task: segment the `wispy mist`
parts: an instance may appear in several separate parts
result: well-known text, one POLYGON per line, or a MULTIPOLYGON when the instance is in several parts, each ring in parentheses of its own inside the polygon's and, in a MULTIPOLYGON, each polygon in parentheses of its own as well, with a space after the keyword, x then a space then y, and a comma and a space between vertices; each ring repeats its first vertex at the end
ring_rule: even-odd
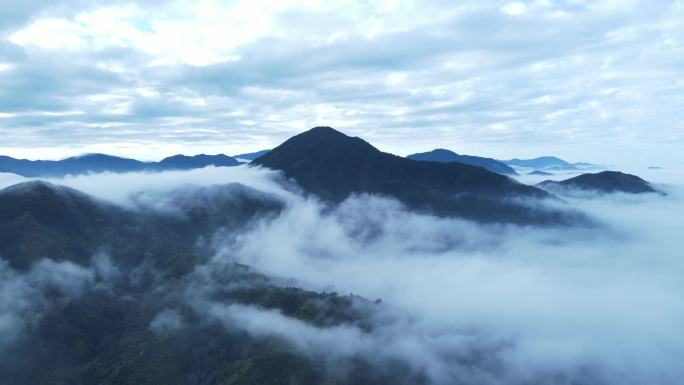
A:
MULTIPOLYGON (((395 200, 366 195, 354 196, 335 208, 281 188, 282 178, 275 173, 257 168, 240 167, 230 169, 210 168, 185 172, 106 174, 64 178, 55 182, 84 190, 100 198, 131 206, 142 195, 156 196, 179 189, 189 194, 193 188, 237 182, 253 189, 284 197, 285 208, 277 214, 263 218, 247 227, 215 234, 212 243, 216 255, 181 281, 160 286, 158 293, 165 293, 158 312, 151 315, 148 328, 158 335, 183 333, 190 326, 178 307, 190 308, 205 322, 220 322, 229 330, 240 329, 256 337, 278 336, 309 357, 324 357, 331 362, 357 356, 379 365, 399 360, 435 384, 469 383, 518 384, 545 382, 564 384, 677 384, 684 374, 679 358, 684 355, 684 338, 679 330, 684 319, 684 256, 678 245, 684 223, 684 189, 674 181, 666 183, 668 195, 609 195, 567 199, 552 204, 579 210, 592 218, 597 226, 544 228, 507 225, 481 225, 458 219, 439 218, 408 211, 395 200), (240 289, 260 281, 235 281, 226 268, 236 261, 253 267, 277 283, 323 292, 353 293, 371 301, 378 299, 383 303, 364 309, 368 328, 354 324, 314 325, 292 317, 277 309, 224 301, 216 294, 240 289)), ((30 271, 20 274, 2 265, 0 334, 7 337, 26 327, 42 297, 35 290, 52 285, 75 296, 89 281, 125 278, 132 282, 144 267, 125 273, 116 262, 105 254, 93 256, 89 268, 65 263, 41 262, 30 271)))
MULTIPOLYGON (((367 298, 381 298, 399 318, 391 325, 384 325, 371 338, 388 339, 393 343, 376 343, 374 354, 395 354, 429 371, 433 379, 447 383, 461 379, 482 380, 473 371, 483 371, 506 383, 521 383, 558 375, 570 382, 584 375, 592 383, 644 383, 658 377, 658 383, 676 383, 683 373, 677 358, 684 353, 684 340, 678 329, 684 318, 684 286, 680 279, 684 258, 676 242, 684 225, 682 188, 673 188, 668 197, 616 195, 572 200, 566 203, 592 216, 601 226, 592 229, 574 228, 545 229, 510 226, 481 226, 460 220, 440 219, 408 212, 395 202, 368 196, 354 197, 332 211, 311 200, 299 200, 278 218, 228 244, 220 255, 251 265, 270 275, 295 278, 314 289, 357 294, 367 298), (468 356, 461 353, 477 345, 488 358, 480 362, 497 362, 496 366, 463 369, 468 356), (397 345, 413 346, 413 350, 397 349, 397 345)), ((279 325, 271 331, 296 340, 296 335, 279 325)), ((261 323, 256 331, 265 332, 261 323)))
POLYGON ((33 323, 39 321, 42 313, 49 307, 69 300, 80 295, 86 287, 93 283, 95 276, 94 271, 68 262, 56 262, 49 260, 43 260, 38 263, 28 272, 20 273, 11 269, 4 260, 0 260, 0 350, 9 344, 22 337, 27 328, 31 327, 33 323))
MULTIPOLYGON (((244 166, 232 167, 210 167, 186 171, 144 172, 116 173, 99 173, 74 176, 68 175, 62 178, 36 178, 76 189, 105 200, 109 200, 119 204, 130 205, 132 195, 139 193, 156 193, 163 194, 182 187, 197 187, 238 183, 244 184, 263 192, 289 195, 277 182, 278 177, 276 173, 270 170, 244 166)), ((0 174, 0 188, 31 180, 14 174, 0 174)))

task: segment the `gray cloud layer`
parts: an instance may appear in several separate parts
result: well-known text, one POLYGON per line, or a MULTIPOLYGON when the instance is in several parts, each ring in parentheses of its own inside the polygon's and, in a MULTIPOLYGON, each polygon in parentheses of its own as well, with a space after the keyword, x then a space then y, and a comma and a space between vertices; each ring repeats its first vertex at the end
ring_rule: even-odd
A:
POLYGON ((292 134, 320 123, 333 125, 378 143, 382 149, 404 153, 441 146, 464 152, 504 158, 552 153, 571 159, 601 162, 681 162, 675 148, 684 144, 681 123, 683 4, 680 0, 586 1, 491 1, 435 2, 326 2, 318 5, 301 2, 267 2, 257 7, 244 2, 120 1, 82 2, 25 2, 4 12, 0 24, 4 40, 0 48, 0 133, 4 139, 1 152, 36 157, 31 148, 44 148, 43 155, 58 156, 81 151, 103 151, 153 158, 173 152, 235 152, 272 147, 292 134))

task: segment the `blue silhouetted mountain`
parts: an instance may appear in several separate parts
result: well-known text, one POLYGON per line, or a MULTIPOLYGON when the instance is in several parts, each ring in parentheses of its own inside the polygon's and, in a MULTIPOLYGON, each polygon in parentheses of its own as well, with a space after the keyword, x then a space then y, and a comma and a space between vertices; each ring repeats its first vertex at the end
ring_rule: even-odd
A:
POLYGON ((187 170, 208 167, 206 166, 225 167, 229 167, 236 166, 240 164, 236 159, 225 155, 206 155, 203 154, 194 156, 177 155, 165 158, 152 167, 161 170, 187 170))
POLYGON ((382 152, 358 137, 350 137, 329 127, 317 127, 291 138, 267 154, 251 163, 282 171, 286 177, 294 179, 304 190, 332 203, 341 202, 353 194, 369 193, 396 198, 411 209, 428 212, 444 216, 455 216, 487 222, 550 223, 568 222, 568 214, 547 209, 535 208, 520 202, 514 198, 543 199, 552 196, 537 188, 521 184, 508 177, 477 167, 460 163, 446 163, 417 161, 382 152))
POLYGON ((431 161, 447 163, 456 162, 481 167, 493 172, 505 175, 518 175, 514 169, 499 161, 490 158, 466 155, 461 155, 446 149, 436 149, 429 152, 418 153, 407 156, 408 159, 423 161, 431 161))
POLYGON ((556 157, 550 156, 541 157, 530 159, 516 159, 500 161, 510 166, 535 169, 558 170, 576 170, 596 168, 600 168, 600 166, 584 162, 571 163, 556 157))
POLYGON ((552 173, 539 170, 535 170, 533 171, 528 173, 527 175, 544 176, 550 176, 554 174, 552 173))
POLYGON ((271 151, 270 149, 268 150, 263 150, 251 153, 247 153, 238 155, 234 155, 233 158, 238 159, 242 159, 251 161, 260 157, 266 154, 271 151))
POLYGON ((214 166, 226 167, 240 165, 238 161, 226 155, 204 155, 190 156, 178 155, 167 158, 159 162, 144 162, 136 160, 101 154, 88 154, 54 161, 50 160, 33 160, 16 159, 5 156, 0 156, 0 172, 12 173, 28 177, 59 177, 70 174, 75 175, 105 172, 113 172, 117 173, 141 171, 174 170, 184 170, 214 166))
POLYGON ((657 193, 659 191, 652 187, 649 182, 637 176, 620 172, 612 171, 606 171, 598 173, 590 173, 584 174, 565 180, 559 182, 550 180, 539 183, 538 186, 553 192, 561 192, 568 189, 575 190, 594 191, 604 193, 628 193, 632 194, 647 193, 657 193))
POLYGON ((0 156, 0 172, 12 173, 28 177, 46 177, 50 176, 55 177, 70 174, 79 174, 103 172, 107 171, 116 172, 122 172, 139 171, 146 168, 146 163, 135 160, 111 156, 102 154, 89 154, 81 156, 73 157, 58 161, 40 160, 33 161, 13 158, 4 156, 0 156))

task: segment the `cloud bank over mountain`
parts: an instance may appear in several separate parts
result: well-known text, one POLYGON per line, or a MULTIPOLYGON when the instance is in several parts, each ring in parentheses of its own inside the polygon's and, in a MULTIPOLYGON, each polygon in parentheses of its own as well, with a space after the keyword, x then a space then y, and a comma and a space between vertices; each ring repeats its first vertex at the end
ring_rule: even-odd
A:
MULTIPOLYGON (((71 176, 60 178, 42 178, 48 181, 73 188, 106 200, 121 204, 131 204, 131 197, 143 193, 155 193, 166 196, 170 191, 187 186, 199 187, 235 183, 242 183, 268 193, 290 194, 282 189, 278 183, 279 179, 275 172, 265 169, 250 168, 246 166, 236 167, 208 167, 201 169, 186 171, 145 172, 127 173, 107 173, 71 176)), ((0 174, 0 188, 1 188, 33 179, 21 177, 13 174, 0 174)))
POLYGON ((521 383, 551 374, 585 383, 641 383, 657 377, 660 383, 675 383, 682 373, 676 359, 684 346, 677 330, 684 313, 683 289, 677 273, 683 266, 682 254, 674 248, 681 224, 681 188, 670 198, 616 196, 588 201, 572 201, 604 223, 600 231, 576 229, 539 230, 513 227, 487 228, 455 220, 441 220, 405 212, 398 205, 374 198, 360 197, 349 201, 331 214, 311 201, 292 208, 281 218, 239 238, 237 251, 233 243, 223 252, 272 275, 297 278, 314 288, 350 292, 369 298, 379 298, 402 313, 403 321, 379 328, 376 347, 420 365, 422 357, 429 357, 422 364, 434 378, 449 384, 460 379, 521 383), (480 348, 491 366, 457 366, 459 354, 480 348), (413 350, 403 351, 396 346, 412 346, 413 350))

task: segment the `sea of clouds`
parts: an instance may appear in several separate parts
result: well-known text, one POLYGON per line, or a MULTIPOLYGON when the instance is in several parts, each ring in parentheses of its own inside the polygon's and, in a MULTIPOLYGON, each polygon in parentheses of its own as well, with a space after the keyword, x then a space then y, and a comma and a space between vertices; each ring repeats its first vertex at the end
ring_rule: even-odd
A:
MULTIPOLYGON (((677 173, 653 177, 668 195, 647 194, 639 196, 619 194, 565 199, 563 203, 542 203, 570 207, 590 215, 599 226, 546 228, 480 224, 410 212, 394 200, 366 195, 354 196, 335 208, 281 187, 282 178, 272 171, 244 166, 158 173, 98 174, 50 180, 123 205, 132 205, 130 198, 152 190, 157 194, 183 187, 239 183, 279 196, 288 204, 280 214, 238 233, 217 235, 214 240, 215 256, 207 266, 217 268, 231 260, 246 264, 267 275, 296 280, 299 286, 312 290, 354 294, 384 303, 370 316, 376 325, 370 332, 346 325, 320 329, 271 310, 203 300, 199 311, 207 317, 239 327, 255 335, 280 335, 305 354, 338 357, 360 355, 372 360, 401 359, 424 373, 436 384, 468 383, 509 384, 537 383, 646 384, 678 384, 684 376, 684 334, 680 333, 684 318, 684 253, 680 243, 684 222, 684 189, 677 173)), ((39 265, 22 276, 1 265, 0 296, 27 298, 22 302, 0 307, 0 334, 5 323, 17 322, 16 315, 29 314, 30 303, 40 296, 27 288, 41 276, 62 290, 77 290, 57 285, 46 271, 66 268, 82 291, 98 272, 95 267, 82 271, 68 265, 39 265)), ((151 328, 162 331, 183 329, 183 321, 172 309, 159 314, 151 328)), ((0 188, 26 179, 6 173, 0 176, 0 188)), ((101 271, 112 271, 108 261, 99 262, 101 271)))

